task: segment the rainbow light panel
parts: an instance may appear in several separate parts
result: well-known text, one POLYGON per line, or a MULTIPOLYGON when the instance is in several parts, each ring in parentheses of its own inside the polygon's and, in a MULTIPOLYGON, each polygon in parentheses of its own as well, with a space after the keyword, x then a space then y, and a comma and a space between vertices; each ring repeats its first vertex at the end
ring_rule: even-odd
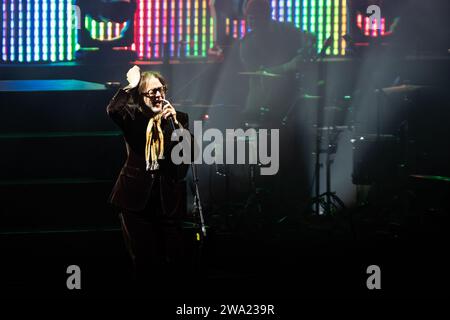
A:
POLYGON ((227 18, 226 21, 226 34, 233 37, 233 39, 239 39, 243 37, 247 31, 246 26, 246 21, 243 19, 231 19, 227 18))
POLYGON ((165 58, 176 58, 184 56, 189 57, 206 56, 208 49, 213 46, 213 30, 212 19, 209 12, 209 0, 138 0, 135 18, 135 46, 139 60, 159 60, 165 58))
POLYGON ((331 46, 326 52, 327 55, 345 55, 345 42, 341 38, 347 31, 347 0, 272 0, 272 18, 279 21, 285 21, 294 23, 296 27, 315 34, 317 38, 317 48, 319 52, 322 48, 324 41, 331 36, 333 40, 331 46))
MULTIPOLYGON (((362 30, 365 36, 372 37, 384 36, 385 34, 386 22, 384 17, 381 18, 381 28, 380 30, 373 28, 375 29, 370 30, 370 21, 369 17, 364 16, 361 14, 357 14, 356 19, 356 24, 358 28, 362 30)), ((375 18, 374 21, 374 25, 378 25, 378 23, 375 18)))
POLYGON ((1 62, 34 62, 38 61, 49 62, 73 60, 77 36, 75 20, 72 5, 72 0, 2 0, 2 10, 0 26, 1 44, 1 62))
POLYGON ((122 23, 102 22, 98 22, 93 19, 87 15, 84 20, 84 25, 87 30, 89 30, 90 35, 92 39, 107 41, 115 40, 121 36, 121 32, 126 28, 127 24, 126 22, 122 23))
MULTIPOLYGON (((347 33, 347 0, 271 0, 272 12, 272 19, 280 21, 284 21, 292 23, 298 28, 315 34, 317 38, 317 48, 320 53, 324 42, 331 36, 333 40, 331 46, 326 52, 327 55, 345 55, 345 50, 346 42, 340 37, 347 33)), ((236 38, 240 38, 244 36, 247 29, 240 27, 240 22, 227 20, 226 29, 226 33, 236 38)))
MULTIPOLYGON (((134 17, 134 26, 128 26, 124 23, 96 22, 87 15, 82 23, 94 40, 109 41, 118 38, 126 27, 134 27, 134 42, 128 49, 135 50, 139 60, 161 60, 165 58, 194 57, 206 57, 208 49, 214 45, 214 29, 213 20, 210 14, 209 0, 136 0, 137 7, 134 17)), ((73 60, 77 44, 76 18, 72 6, 73 0, 2 0, 2 12, 0 16, 1 62, 31 62, 40 61, 45 62, 73 60)), ((271 0, 273 19, 288 22, 303 30, 313 33, 317 36, 317 44, 319 52, 325 40, 332 35, 333 41, 326 53, 330 55, 345 55, 345 41, 340 37, 347 32, 347 0, 271 0)), ((243 38, 248 30, 244 19, 226 19, 226 33, 235 39, 243 38)), ((382 30, 375 31, 369 30, 364 16, 357 16, 357 26, 370 37, 382 36, 385 31, 385 21, 382 17, 382 30)))

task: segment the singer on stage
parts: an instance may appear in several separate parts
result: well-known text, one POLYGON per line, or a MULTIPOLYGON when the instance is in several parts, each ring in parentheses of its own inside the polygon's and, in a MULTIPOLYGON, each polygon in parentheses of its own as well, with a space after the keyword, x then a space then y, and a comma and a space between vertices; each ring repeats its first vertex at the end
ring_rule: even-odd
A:
POLYGON ((184 179, 189 167, 185 164, 177 165, 172 163, 170 155, 175 142, 171 142, 171 134, 175 128, 188 128, 188 114, 177 112, 166 98, 167 86, 165 79, 157 72, 141 72, 139 67, 135 66, 127 72, 128 85, 117 92, 107 107, 107 113, 122 130, 127 150, 127 159, 119 175, 110 197, 110 201, 118 210, 126 245, 134 264, 138 286, 154 285, 159 281, 163 286, 169 279, 173 280, 179 273, 183 256, 183 248, 181 224, 186 201, 184 179))

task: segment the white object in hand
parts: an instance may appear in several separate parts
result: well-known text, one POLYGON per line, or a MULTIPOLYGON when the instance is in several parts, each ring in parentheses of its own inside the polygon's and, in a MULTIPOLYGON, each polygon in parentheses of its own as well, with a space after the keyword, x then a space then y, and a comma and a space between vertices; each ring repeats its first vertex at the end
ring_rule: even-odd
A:
POLYGON ((127 81, 129 82, 129 86, 128 84, 127 88, 135 88, 139 84, 140 78, 140 68, 136 65, 129 69, 129 70, 127 73, 127 81))

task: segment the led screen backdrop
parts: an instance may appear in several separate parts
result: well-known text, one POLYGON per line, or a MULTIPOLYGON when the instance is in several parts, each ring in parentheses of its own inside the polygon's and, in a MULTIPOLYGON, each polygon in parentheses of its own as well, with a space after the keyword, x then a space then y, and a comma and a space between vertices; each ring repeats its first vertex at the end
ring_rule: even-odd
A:
POLYGON ((76 28, 73 28, 73 13, 71 0, 2 0, 1 31, 2 61, 17 62, 32 62, 41 61, 45 62, 73 60, 76 42, 76 28))
MULTIPOLYGON (((1 31, 1 61, 6 62, 42 62, 69 61, 75 59, 75 51, 77 47, 76 11, 73 9, 72 0, 2 0, 1 31)), ((171 58, 188 57, 206 57, 208 48, 213 45, 214 27, 207 0, 138 0, 135 15, 134 29, 135 39, 130 49, 136 50, 139 60, 161 60, 166 49, 171 58)), ((327 37, 333 36, 333 44, 327 51, 327 55, 345 55, 345 42, 339 37, 347 32, 347 0, 272 0, 272 17, 277 20, 291 22, 299 28, 309 31, 317 35, 318 51, 327 37)), ((93 38, 109 40, 119 36, 124 24, 91 21, 87 18, 79 25, 88 29, 93 38)), ((245 35, 246 27, 244 20, 228 20, 226 26, 228 34, 237 39, 245 35)))

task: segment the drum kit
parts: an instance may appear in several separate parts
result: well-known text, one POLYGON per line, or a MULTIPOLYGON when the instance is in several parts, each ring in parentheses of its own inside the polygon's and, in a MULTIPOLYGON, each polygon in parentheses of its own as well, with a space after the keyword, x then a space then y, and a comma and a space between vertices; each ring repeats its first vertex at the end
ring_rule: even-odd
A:
MULTIPOLYGON (((403 145, 408 143, 401 139, 408 139, 407 133, 400 131, 399 135, 385 135, 379 123, 382 119, 377 115, 377 131, 373 134, 361 134, 365 130, 360 128, 351 113, 352 96, 339 97, 333 101, 341 101, 341 105, 330 104, 324 99, 325 93, 324 87, 317 95, 311 95, 301 91, 295 103, 290 107, 279 125, 283 127, 295 121, 293 114, 297 108, 309 103, 316 106, 316 118, 312 126, 315 137, 315 146, 313 154, 315 158, 314 174, 315 178, 315 192, 307 207, 307 214, 330 216, 336 216, 346 212, 346 206, 331 187, 333 156, 337 152, 340 133, 347 131, 353 132, 352 142, 353 158, 353 167, 352 182, 356 185, 362 185, 381 184, 390 179, 395 180, 403 173, 411 178, 442 183, 450 183, 450 178, 447 177, 415 174, 411 171, 404 171, 399 173, 398 169, 408 167, 407 158, 403 153, 403 145), (391 156, 395 153, 400 153, 391 164, 386 164, 386 152, 391 156), (321 192, 320 183, 322 170, 325 174, 325 192, 321 192)), ((248 196, 243 206, 244 215, 253 207, 257 219, 266 219, 263 196, 265 196, 264 189, 258 186, 258 164, 248 166, 239 172, 234 168, 230 168, 226 165, 216 166, 214 174, 224 178, 226 185, 227 201, 232 202, 236 200, 230 195, 230 185, 242 187, 242 175, 247 180, 246 187, 248 196)), ((406 96, 424 87, 423 86, 413 85, 399 85, 378 89, 375 94, 402 94, 406 96)), ((282 75, 261 70, 250 72, 240 72, 239 74, 246 77, 256 77, 264 79, 280 79, 282 75)), ((258 130, 258 124, 249 126, 258 130)), ((375 106, 378 114, 380 106, 375 106)))
MULTIPOLYGON (((298 98, 290 106, 281 121, 281 126, 285 127, 289 123, 295 124, 294 114, 298 108, 309 104, 315 108, 316 118, 310 125, 315 129, 315 149, 313 153, 315 160, 314 178, 315 184, 315 193, 307 207, 308 213, 312 213, 318 215, 332 215, 345 209, 344 203, 331 188, 331 169, 333 161, 333 156, 337 151, 337 143, 340 133, 346 130, 352 130, 353 126, 347 122, 347 114, 348 106, 343 106, 327 105, 324 97, 324 86, 322 85, 318 95, 311 95, 305 92, 304 88, 299 87, 298 98), (326 191, 322 193, 320 187, 322 162, 320 160, 322 154, 325 154, 325 175, 326 191)), ((252 72, 239 72, 240 75, 252 77, 259 77, 262 79, 277 79, 283 77, 283 75, 271 73, 263 70, 252 72)), ((334 99, 345 101, 349 104, 351 96, 344 99, 334 99)), ((320 77, 318 82, 320 84, 320 77)))

